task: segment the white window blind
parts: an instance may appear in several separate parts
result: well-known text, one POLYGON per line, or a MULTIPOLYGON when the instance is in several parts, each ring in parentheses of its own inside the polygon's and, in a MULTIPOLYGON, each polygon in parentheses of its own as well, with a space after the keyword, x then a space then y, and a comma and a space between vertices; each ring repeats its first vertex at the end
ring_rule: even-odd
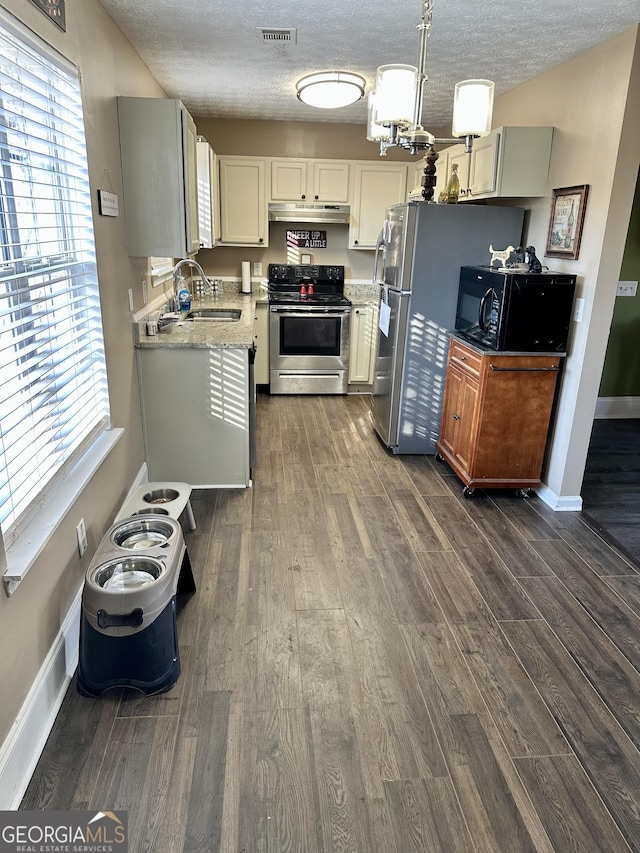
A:
POLYGON ((42 490, 86 441, 109 424, 109 407, 80 86, 77 70, 4 12, 0 18, 0 285, 0 523, 5 544, 9 544, 19 517, 32 507, 42 490))

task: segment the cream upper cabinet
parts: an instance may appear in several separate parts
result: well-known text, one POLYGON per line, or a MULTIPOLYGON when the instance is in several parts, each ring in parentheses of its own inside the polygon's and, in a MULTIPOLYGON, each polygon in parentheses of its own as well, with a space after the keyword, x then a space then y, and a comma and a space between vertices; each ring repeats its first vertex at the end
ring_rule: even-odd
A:
POLYGON ((202 137, 197 138, 197 171, 199 239, 199 248, 214 248, 220 241, 219 193, 218 188, 217 158, 208 142, 202 137))
POLYGON ((183 257, 197 252, 199 247, 197 178, 196 130, 194 121, 178 99, 118 97, 118 108, 125 220, 129 255, 136 256, 183 257))
POLYGON ((220 221, 221 225, 221 245, 252 246, 268 246, 267 197, 265 183, 267 163, 266 158, 219 156, 220 221))
POLYGON ((374 249, 385 218, 386 207, 406 200, 408 167, 404 164, 382 164, 374 162, 356 162, 355 167, 355 186, 349 226, 349 249, 374 249))
POLYGON ((466 166, 461 162, 458 172, 461 177, 461 187, 467 190, 466 194, 461 194, 461 201, 471 201, 475 199, 543 197, 546 193, 553 134, 553 127, 501 127, 494 130, 486 137, 474 140, 472 154, 464 155, 464 145, 456 145, 448 149, 450 164, 455 156, 459 160, 466 158, 466 166))
POLYGON ((347 161, 329 160, 312 160, 280 158, 273 158, 271 162, 271 201, 304 201, 309 202, 318 201, 328 203, 347 203, 349 199, 349 185, 350 165, 347 161))

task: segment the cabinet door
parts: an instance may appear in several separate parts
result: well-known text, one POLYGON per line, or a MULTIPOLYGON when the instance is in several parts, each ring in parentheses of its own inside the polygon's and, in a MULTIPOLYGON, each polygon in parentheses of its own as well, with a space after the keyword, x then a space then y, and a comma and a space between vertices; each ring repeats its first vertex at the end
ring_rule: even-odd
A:
POLYGON ((356 163, 355 194, 349 229, 349 247, 357 249, 374 249, 384 221, 386 208, 391 205, 404 201, 406 196, 407 166, 402 164, 387 165, 374 163, 368 164, 356 163))
POLYGON ((357 383, 372 384, 375 365, 375 353, 374 349, 377 342, 377 326, 375 322, 377 315, 377 306, 369 305, 353 305, 351 316, 349 367, 349 383, 357 383))
POLYGON ((128 251, 131 256, 183 257, 198 249, 196 154, 195 124, 180 101, 173 99, 126 97, 118 97, 118 109, 125 221, 127 234, 128 251))
POLYGON ((256 307, 254 334, 256 345, 255 370, 255 383, 258 385, 266 385, 270 383, 269 362, 269 308, 268 303, 258 303, 256 307))
POLYGON ((221 235, 223 245, 260 246, 268 246, 267 213, 265 186, 265 160, 261 158, 243 157, 234 158, 219 156, 221 235))
POLYGON ((214 178, 216 166, 215 156, 208 142, 200 137, 197 142, 197 167, 198 201, 199 248, 212 248, 216 245, 215 226, 217 218, 214 178))
POLYGON ((275 201, 293 201, 306 200, 307 196, 308 170, 306 161, 289 159, 283 160, 273 159, 271 163, 271 199, 275 201))
POLYGON ((500 135, 496 130, 485 137, 475 139, 471 156, 469 183, 472 197, 481 194, 492 193, 496 190, 497 180, 497 169, 500 140, 500 135))
POLYGON ((314 161, 312 165, 312 199, 328 203, 347 203, 349 199, 349 163, 337 161, 314 161))
POLYGON ((439 440, 444 450, 452 456, 466 473, 470 469, 473 446, 475 416, 478 402, 479 384, 476 379, 459 370, 449 362, 446 378, 446 383, 440 434, 439 440))
POLYGON ((182 107, 184 159, 185 179, 186 240, 187 254, 195 254, 199 248, 198 194, 197 161, 197 133, 195 123, 187 111, 182 107))

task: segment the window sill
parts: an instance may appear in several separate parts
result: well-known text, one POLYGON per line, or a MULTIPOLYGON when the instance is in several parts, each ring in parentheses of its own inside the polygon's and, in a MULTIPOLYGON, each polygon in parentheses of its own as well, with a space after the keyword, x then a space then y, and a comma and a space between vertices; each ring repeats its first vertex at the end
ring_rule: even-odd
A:
POLYGON ((6 596, 12 596, 76 500, 124 433, 124 429, 116 428, 104 431, 78 459, 59 486, 51 493, 36 515, 26 526, 15 541, 6 550, 7 568, 3 576, 3 580, 6 596))

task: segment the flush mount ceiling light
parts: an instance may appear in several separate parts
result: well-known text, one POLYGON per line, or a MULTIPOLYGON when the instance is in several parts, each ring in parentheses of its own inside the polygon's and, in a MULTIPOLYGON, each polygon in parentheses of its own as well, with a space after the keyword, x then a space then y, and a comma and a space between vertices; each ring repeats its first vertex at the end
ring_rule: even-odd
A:
POLYGON ((418 28, 420 32, 419 63, 417 67, 406 65, 384 65, 377 69, 375 90, 369 94, 368 126, 367 139, 380 143, 380 154, 384 157, 387 148, 397 146, 407 149, 413 154, 430 149, 437 143, 454 143, 464 136, 466 152, 471 151, 474 138, 485 136, 490 132, 494 92, 494 84, 487 80, 468 80, 458 83, 455 88, 452 133, 455 138, 449 139, 436 138, 422 127, 422 103, 427 76, 425 72, 428 37, 430 36, 433 0, 422 0, 422 18, 418 28))
POLYGON ((365 81, 360 75, 348 72, 331 71, 309 74, 299 80, 296 85, 297 97, 304 103, 310 106, 325 109, 334 109, 350 105, 361 99, 364 95, 365 81))

